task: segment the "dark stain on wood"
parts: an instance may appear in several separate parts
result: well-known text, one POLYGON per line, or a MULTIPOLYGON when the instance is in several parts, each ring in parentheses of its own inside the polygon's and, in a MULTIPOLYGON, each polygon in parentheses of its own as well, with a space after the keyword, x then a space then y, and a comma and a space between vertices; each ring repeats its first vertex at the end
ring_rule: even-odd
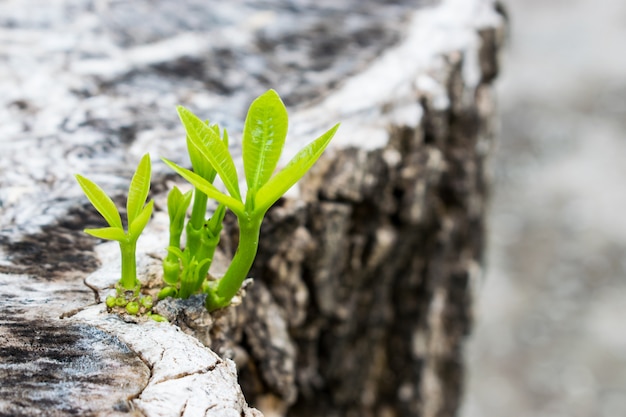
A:
MULTIPOLYGON (((70 416, 113 415, 106 412, 122 412, 120 405, 137 392, 147 381, 149 371, 138 357, 116 338, 96 328, 85 325, 68 325, 56 320, 28 320, 21 315, 18 307, 9 306, 2 309, 0 337, 1 342, 0 351, 0 395, 0 416, 31 416, 35 415, 70 416)), ((131 412, 130 408, 126 407, 126 412, 131 412)))
POLYGON ((54 279, 71 272, 83 275, 96 269, 99 264, 94 252, 94 246, 98 240, 82 232, 84 228, 106 226, 104 219, 89 205, 75 207, 69 210, 65 217, 50 225, 43 226, 39 232, 22 236, 15 241, 6 236, 0 236, 0 245, 8 255, 8 259, 12 265, 0 265, 0 273, 12 273, 25 274, 44 279, 54 279))

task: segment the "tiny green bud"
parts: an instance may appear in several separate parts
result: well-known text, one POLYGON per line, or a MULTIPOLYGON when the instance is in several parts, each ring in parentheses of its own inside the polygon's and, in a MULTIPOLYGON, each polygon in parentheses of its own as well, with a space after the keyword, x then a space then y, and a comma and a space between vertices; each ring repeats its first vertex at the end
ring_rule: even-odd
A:
POLYGON ((149 314, 149 317, 153 320, 157 322, 168 322, 168 320, 164 317, 160 315, 156 314, 149 314))
POLYGON ((172 260, 166 258, 163 260, 163 264, 164 274, 163 279, 166 283, 171 284, 175 284, 178 282, 178 278, 180 273, 180 267, 178 259, 172 260))
POLYGON ((173 287, 165 287, 158 293, 157 297, 160 301, 161 300, 168 297, 175 297, 177 292, 177 290, 173 287))
POLYGON ((150 297, 149 295, 142 298, 141 298, 140 302, 142 306, 148 310, 152 308, 153 304, 153 300, 151 296, 150 297))
POLYGON ((120 296, 115 298, 115 305, 119 307, 123 307, 127 305, 128 302, 124 296, 120 296))
POLYGON ((116 297, 109 295, 108 297, 107 295, 105 302, 108 308, 113 308, 116 304, 116 297))
POLYGON ((140 309, 139 303, 135 301, 130 301, 126 306, 126 310, 129 314, 134 315, 136 315, 139 311, 139 307, 140 309))

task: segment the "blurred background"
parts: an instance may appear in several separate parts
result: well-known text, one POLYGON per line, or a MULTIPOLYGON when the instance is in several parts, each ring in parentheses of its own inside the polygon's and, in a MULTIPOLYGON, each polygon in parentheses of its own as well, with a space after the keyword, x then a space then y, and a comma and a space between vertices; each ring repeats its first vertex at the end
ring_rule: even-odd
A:
POLYGON ((479 293, 476 325, 466 353, 469 375, 462 417, 626 417, 626 170, 626 2, 622 0, 505 0, 510 18, 510 35, 498 84, 501 125, 498 148, 493 160, 494 187, 491 208, 487 276, 479 293))

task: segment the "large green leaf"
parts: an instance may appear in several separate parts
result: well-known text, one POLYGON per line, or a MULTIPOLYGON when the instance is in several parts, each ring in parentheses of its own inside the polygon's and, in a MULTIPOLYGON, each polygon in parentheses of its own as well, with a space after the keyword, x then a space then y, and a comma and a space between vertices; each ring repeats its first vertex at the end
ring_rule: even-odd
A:
POLYGON ((139 235, 140 235, 150 219, 153 210, 154 200, 150 200, 152 201, 148 202, 137 217, 129 225, 129 234, 132 239, 138 239, 139 235))
POLYGON ((242 143, 243 162, 248 188, 251 192, 256 192, 270 179, 278 163, 285 141, 288 125, 288 117, 286 109, 278 94, 274 90, 270 90, 254 100, 249 109, 245 122, 242 143))
POLYGON ((308 171, 311 167, 319 158, 338 129, 339 123, 335 126, 297 153, 287 165, 287 166, 270 179, 256 194, 255 205, 255 210, 264 213, 272 205, 308 171))
POLYGON ((230 195, 236 199, 241 200, 237 173, 234 163, 227 146, 221 139, 214 129, 208 126, 196 116, 188 110, 178 105, 177 109, 181 120, 186 129, 188 135, 191 142, 205 159, 208 160, 213 167, 218 173, 230 195))
POLYGON ((147 198, 149 192, 150 186, 151 166, 149 154, 145 154, 142 158, 132 178, 129 189, 127 203, 127 213, 128 223, 130 226, 141 213, 147 198))
POLYGON ((112 240, 121 242, 127 240, 127 236, 123 229, 115 227, 108 227, 104 228, 90 229, 85 229, 84 232, 88 234, 101 239, 112 240))
POLYGON ((166 164, 203 193, 228 207, 237 215, 243 215, 244 211, 244 206, 242 202, 221 192, 212 184, 200 176, 189 170, 181 167, 174 163, 166 159, 162 159, 166 164))
POLYGON ((121 218, 117 209, 113 202, 100 187, 88 179, 78 174, 75 176, 81 188, 89 200, 96 209, 105 219, 111 227, 116 227, 122 229, 122 225, 121 218))

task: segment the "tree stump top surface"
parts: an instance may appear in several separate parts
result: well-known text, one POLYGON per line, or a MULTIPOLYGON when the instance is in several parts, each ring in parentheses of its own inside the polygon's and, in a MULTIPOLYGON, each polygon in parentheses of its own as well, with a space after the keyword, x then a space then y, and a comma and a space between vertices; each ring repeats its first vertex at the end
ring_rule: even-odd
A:
MULTIPOLYGON (((287 157, 337 121, 345 122, 332 152, 348 149, 369 150, 388 147, 390 126, 416 129, 425 116, 420 100, 441 110, 452 106, 451 91, 442 75, 461 61, 463 88, 473 91, 486 75, 480 58, 482 29, 500 25, 492 0, 401 1, 385 4, 375 1, 236 1, 211 4, 201 0, 169 1, 8 0, 0 3, 0 42, 5 60, 0 69, 0 325, 0 415, 184 415, 203 415, 208 397, 225 403, 210 416, 259 415, 247 406, 236 383, 235 367, 172 326, 157 324, 133 325, 103 314, 101 304, 81 309, 94 303, 94 291, 82 283, 91 272, 102 282, 115 282, 117 272, 111 246, 98 246, 81 229, 103 226, 98 214, 89 206, 72 177, 79 172, 99 183, 122 207, 132 170, 143 153, 150 151, 154 162, 152 194, 157 203, 156 217, 144 236, 142 253, 162 250, 165 240, 165 190, 175 178, 163 164, 155 163, 159 156, 186 162, 184 134, 174 111, 179 103, 229 129, 236 144, 250 100, 270 87, 278 90, 290 111, 292 129, 285 153, 287 157), (210 386, 222 380, 230 391, 192 390, 197 385, 210 386), (195 402, 179 393, 186 390, 202 400, 195 402), (180 343, 180 351, 171 351, 168 342, 180 343), (177 357, 204 359, 200 361, 178 361, 177 357)), ((367 185, 366 177, 351 181, 358 191, 330 184, 325 195, 347 202, 367 185)), ((384 153, 389 167, 403 156, 395 151, 384 153)))

